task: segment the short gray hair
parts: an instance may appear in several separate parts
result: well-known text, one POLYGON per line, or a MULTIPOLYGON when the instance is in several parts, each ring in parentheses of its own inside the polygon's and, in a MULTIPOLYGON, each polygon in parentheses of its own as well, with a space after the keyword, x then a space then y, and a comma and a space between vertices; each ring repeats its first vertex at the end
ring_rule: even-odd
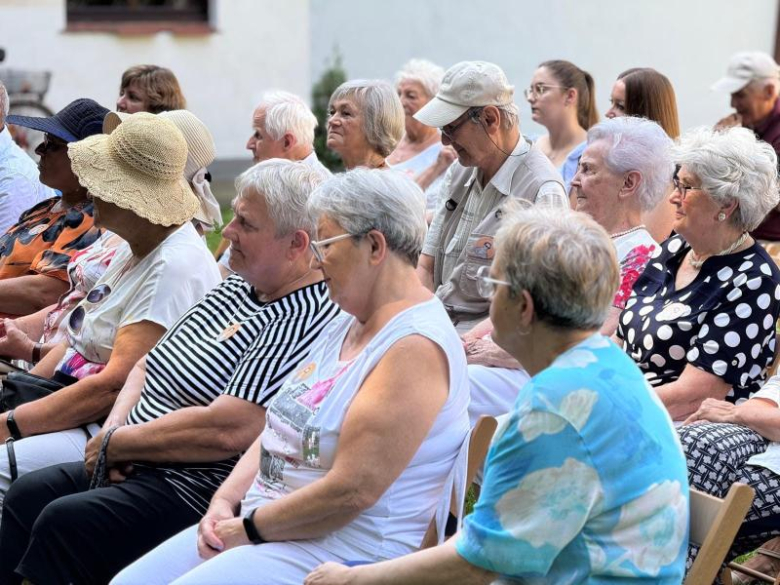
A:
POLYGON ((405 132, 405 115, 399 98, 395 90, 388 82, 380 80, 353 80, 341 84, 331 95, 328 106, 329 110, 335 101, 343 99, 353 101, 361 112, 364 123, 363 131, 370 146, 376 150, 381 156, 386 157, 393 151, 405 132))
POLYGON ((308 106, 299 96, 283 91, 272 91, 264 94, 258 108, 263 108, 265 113, 265 131, 276 141, 281 140, 286 133, 291 133, 299 144, 312 145, 314 140, 314 131, 318 124, 317 118, 308 106))
POLYGON ((671 151, 675 163, 684 166, 701 181, 702 190, 719 204, 726 205, 736 200, 739 206, 730 219, 740 230, 749 231, 755 229, 780 200, 778 185, 777 156, 772 146, 757 139, 753 132, 745 128, 736 127, 718 131, 704 127, 693 130, 682 136, 671 151))
POLYGON ((619 285, 619 270, 614 246, 605 230, 585 213, 564 209, 533 206, 523 209, 508 208, 496 237, 496 268, 502 269, 513 296, 525 289, 533 299, 536 316, 547 325, 564 329, 587 330, 600 328, 605 320, 619 285))
POLYGON ((402 82, 416 82, 420 84, 429 98, 433 98, 438 91, 445 72, 443 68, 425 59, 411 59, 396 73, 394 81, 396 90, 402 82))
POLYGON ((425 218, 425 197, 417 184, 403 173, 390 170, 358 168, 344 173, 335 175, 320 186, 309 199, 308 210, 310 220, 316 223, 324 215, 352 234, 361 235, 375 229, 383 234, 389 249, 409 261, 413 266, 417 264, 427 230, 425 218))
POLYGON ((281 237, 292 233, 297 230, 304 230, 311 238, 316 230, 316 226, 309 218, 306 211, 308 201, 312 193, 325 179, 321 173, 303 162, 280 159, 269 159, 258 163, 242 173, 236 180, 237 199, 249 197, 253 194, 264 199, 277 237, 281 237))
POLYGON ((496 106, 501 114, 501 127, 505 129, 510 129, 519 125, 520 118, 519 117, 519 107, 513 102, 506 105, 496 106))
POLYGON ((588 145, 598 141, 604 141, 608 144, 604 163, 610 171, 616 174, 623 174, 633 171, 638 171, 642 177, 637 190, 638 199, 642 209, 651 210, 663 199, 670 187, 674 172, 674 165, 670 150, 673 143, 660 125, 647 119, 625 116, 606 120, 591 127, 587 135, 588 145))
POLYGON ((8 94, 4 84, 0 80, 0 127, 4 126, 5 120, 9 114, 10 106, 10 102, 8 94))

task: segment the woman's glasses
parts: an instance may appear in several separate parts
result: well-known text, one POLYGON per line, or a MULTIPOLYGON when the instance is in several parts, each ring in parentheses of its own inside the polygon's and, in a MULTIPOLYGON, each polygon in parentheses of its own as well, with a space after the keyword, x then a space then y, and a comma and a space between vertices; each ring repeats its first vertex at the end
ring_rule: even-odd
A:
POLYGON ((511 287, 511 283, 507 282, 507 281, 495 279, 489 276, 490 266, 481 266, 477 272, 477 291, 484 299, 491 299, 495 293, 498 285, 505 285, 511 287))
MULTIPOLYGON (((71 313, 68 321, 69 327, 74 333, 81 331, 86 313, 86 309, 80 303, 71 313)), ((101 284, 91 290, 86 297, 86 301, 93 303, 99 303, 111 293, 111 287, 107 284, 101 284)))

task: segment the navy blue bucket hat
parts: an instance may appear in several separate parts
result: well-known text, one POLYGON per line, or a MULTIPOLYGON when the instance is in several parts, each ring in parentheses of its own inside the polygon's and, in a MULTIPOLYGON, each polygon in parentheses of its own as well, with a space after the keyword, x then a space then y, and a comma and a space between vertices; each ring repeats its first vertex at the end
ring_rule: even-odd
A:
POLYGON ((102 133, 103 120, 109 110, 91 99, 85 98, 80 98, 69 104, 51 118, 10 115, 5 120, 10 124, 29 128, 50 134, 68 142, 75 142, 96 134, 102 133))

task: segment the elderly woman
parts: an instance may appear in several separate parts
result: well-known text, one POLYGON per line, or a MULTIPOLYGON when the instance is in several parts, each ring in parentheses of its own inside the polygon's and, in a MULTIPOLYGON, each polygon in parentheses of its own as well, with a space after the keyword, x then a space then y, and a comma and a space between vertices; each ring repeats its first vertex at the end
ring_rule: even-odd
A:
POLYGON ((314 342, 303 366, 292 374, 267 409, 267 427, 216 494, 204 519, 120 573, 113 583, 204 583, 233 582, 284 585, 299 584, 316 565, 327 560, 362 559, 376 561, 405 554, 418 548, 444 491, 446 481, 468 428, 465 362, 459 340, 441 303, 416 279, 414 270, 426 230, 420 190, 409 178, 393 173, 360 169, 330 179, 313 195, 308 208, 318 227, 319 241, 313 242, 314 268, 322 270, 332 299, 344 310, 314 342))
POLYGON ((404 132, 404 110, 398 97, 390 84, 384 81, 374 80, 356 80, 343 83, 332 94, 328 105, 327 146, 340 156, 347 171, 356 167, 377 168, 387 168, 386 158, 394 151, 404 132))
MULTIPOLYGON (((780 535, 780 420, 780 377, 775 376, 748 400, 737 405, 722 400, 706 399, 697 411, 687 419, 680 430, 680 436, 687 459, 690 485, 698 489, 723 498, 734 482, 746 483, 755 489, 755 498, 728 556, 733 557, 753 550, 770 537, 780 535)), ((776 556, 780 549, 780 538, 775 538, 761 547, 771 553, 765 556, 761 550, 745 564, 751 568, 775 575, 780 567, 776 556)), ((735 572, 734 582, 752 582, 740 580, 735 572)))
POLYGON ((55 392, 0 415, 0 440, 14 438, 14 450, 0 450, 0 497, 4 495, 15 476, 59 462, 82 460, 87 438, 101 428, 94 423, 107 415, 132 368, 156 343, 173 323, 220 280, 216 264, 190 222, 198 203, 183 176, 186 160, 187 144, 174 123, 146 113, 134 115, 109 136, 99 135, 70 145, 68 151, 75 174, 94 199, 97 222, 124 240, 101 278, 68 317, 68 340, 47 354, 33 370, 32 374, 52 379, 63 387, 55 392))
POLYGON ((572 179, 570 196, 577 210, 588 213, 609 233, 617 252, 620 269, 620 284, 612 304, 609 315, 601 330, 604 335, 611 336, 616 330, 619 315, 626 303, 635 282, 644 269, 657 244, 641 221, 642 212, 655 208, 664 197, 672 180, 674 168, 670 153, 671 141, 660 126, 654 122, 637 118, 623 117, 603 122, 591 128, 587 136, 587 145, 580 160, 578 172, 572 179))
POLYGON ((426 60, 412 59, 395 75, 395 86, 405 114, 405 134, 396 148, 387 159, 388 164, 412 177, 426 193, 426 207, 430 212, 436 205, 436 195, 444 174, 456 157, 455 151, 451 147, 443 148, 441 141, 441 133, 437 128, 425 125, 415 119, 414 114, 434 97, 438 91, 444 72, 442 68, 426 60))
POLYGON ((45 133, 44 141, 37 148, 41 182, 61 192, 62 196, 45 200, 23 213, 16 224, 0 237, 0 317, 26 315, 55 303, 68 287, 67 265, 74 254, 95 242, 102 232, 93 226, 93 206, 86 189, 80 184, 71 167, 67 152, 68 144, 101 132, 103 118, 108 110, 90 99, 77 99, 50 118, 9 116, 7 122, 17 125, 32 128, 45 133))
POLYGON ((780 314, 780 273, 772 260, 749 233, 778 202, 777 157, 771 146, 757 140, 753 133, 740 127, 720 132, 702 128, 684 136, 673 150, 673 158, 680 167, 674 181, 675 188, 670 199, 677 209, 674 227, 677 234, 662 244, 636 283, 620 319, 617 334, 628 354, 635 360, 676 421, 683 421, 707 398, 727 399, 730 403, 756 392, 765 379, 767 366, 773 361, 775 349, 775 324, 780 314))
MULTIPOLYGON (((112 232, 104 232, 100 239, 87 248, 75 254, 68 266, 70 288, 57 303, 33 314, 13 320, 5 320, 0 327, 0 356, 24 360, 34 363, 65 339, 67 334, 67 318, 71 312, 93 287, 106 270, 118 247, 124 240, 112 232), (33 353, 38 357, 32 360, 33 353)), ((221 210, 205 178, 206 168, 214 159, 215 151, 213 139, 207 127, 193 113, 183 110, 160 113, 158 116, 171 120, 182 133, 187 144, 187 160, 184 175, 200 203, 193 222, 197 230, 201 233, 221 224, 221 210)), ((104 120, 103 127, 105 133, 109 134, 131 115, 109 112, 104 120)))
POLYGON ((585 147, 586 131, 599 121, 595 105, 596 98, 594 80, 590 74, 567 60, 552 60, 540 64, 533 76, 530 86, 524 93, 531 107, 532 119, 543 126, 548 130, 548 134, 539 138, 536 144, 560 172, 567 192, 572 178, 577 171, 579 159, 585 147))
POLYGON ((169 69, 154 65, 137 65, 127 69, 122 76, 120 86, 120 94, 116 104, 117 111, 130 114, 140 112, 158 113, 171 110, 181 110, 186 108, 186 101, 183 95, 176 77, 169 69))
POLYGON ((345 584, 488 584, 499 578, 514 582, 577 583, 635 580, 678 585, 683 578, 688 522, 687 485, 684 460, 672 424, 633 362, 599 332, 618 283, 618 268, 612 243, 603 229, 583 213, 534 207, 506 217, 496 239, 496 255, 489 274, 481 273, 481 290, 492 299, 490 312, 496 327, 494 338, 508 353, 521 358, 533 378, 522 390, 506 424, 498 430, 488 455, 480 498, 461 533, 442 546, 392 561, 349 569, 333 563, 320 567, 307 578, 306 585, 345 584))
POLYGON ((320 271, 311 269, 310 237, 315 225, 305 214, 309 195, 323 179, 315 169, 288 161, 272 160, 256 165, 238 177, 235 216, 224 232, 235 250, 230 262, 237 275, 229 277, 182 317, 149 354, 136 365, 100 433, 87 444, 86 467, 83 461, 49 468, 23 477, 14 484, 6 503, 8 514, 0 527, 0 582, 13 584, 21 579, 12 573, 24 555, 22 573, 35 582, 46 583, 62 579, 77 583, 108 582, 119 570, 171 536, 200 520, 216 490, 236 464, 239 455, 251 446, 264 426, 266 406, 288 376, 299 367, 311 343, 339 311, 331 301, 320 271), (118 484, 87 492, 89 478, 102 454, 104 466, 118 484), (49 558, 60 545, 66 554, 49 558), (53 499, 81 491, 78 497, 53 499), (41 540, 53 536, 58 542, 41 540))
MULTIPOLYGON (((678 139, 680 132, 676 98, 673 86, 667 77, 652 68, 632 68, 621 73, 613 86, 610 98, 611 106, 605 115, 609 118, 628 116, 644 118, 657 122, 671 139, 678 139)), ((656 241, 663 241, 671 234, 674 221, 675 207, 665 199, 654 208, 643 212, 642 221, 656 241)))

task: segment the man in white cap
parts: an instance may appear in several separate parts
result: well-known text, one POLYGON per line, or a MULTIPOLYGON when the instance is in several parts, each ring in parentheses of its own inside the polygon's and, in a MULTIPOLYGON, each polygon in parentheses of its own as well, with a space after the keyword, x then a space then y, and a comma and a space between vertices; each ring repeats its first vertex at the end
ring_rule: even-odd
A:
POLYGON ((436 211, 418 264, 418 275, 443 303, 458 331, 463 335, 468 356, 472 406, 469 413, 473 423, 481 414, 498 415, 507 412, 528 376, 518 363, 490 339, 491 324, 487 318, 490 301, 478 291, 479 269, 491 265, 494 255, 493 238, 501 223, 502 206, 511 199, 537 204, 570 207, 561 176, 546 156, 536 149, 520 134, 518 110, 513 101, 513 89, 502 70, 493 63, 474 61, 457 63, 446 72, 437 95, 414 115, 423 124, 441 128, 443 145, 452 145, 459 159, 448 170, 443 182, 436 211))
POLYGON ((482 297, 477 290, 477 269, 491 264, 494 253, 493 238, 500 224, 501 206, 511 198, 563 207, 570 206, 560 175, 546 156, 534 148, 520 133, 518 110, 513 101, 513 89, 502 70, 495 64, 478 61, 457 63, 446 72, 437 95, 414 115, 416 119, 426 125, 441 128, 443 145, 452 145, 458 156, 445 177, 438 205, 418 265, 419 278, 442 300, 459 332, 466 332, 488 315, 489 300, 482 297))
POLYGON ((9 112, 10 102, 5 86, 0 82, 0 235, 4 234, 12 225, 16 224, 21 214, 41 201, 55 196, 54 191, 40 182, 37 164, 18 146, 14 143, 5 120, 9 112))
MULTIPOLYGON (((772 145, 776 152, 780 153, 780 68, 773 58, 762 52, 737 52, 730 60, 726 75, 712 86, 712 90, 731 93, 731 106, 737 111, 717 122, 716 128, 724 128, 734 126, 742 126, 753 130, 759 138, 772 145)), ((775 242, 780 241, 780 212, 772 210, 760 226, 752 232, 753 237, 759 240, 775 242)))

